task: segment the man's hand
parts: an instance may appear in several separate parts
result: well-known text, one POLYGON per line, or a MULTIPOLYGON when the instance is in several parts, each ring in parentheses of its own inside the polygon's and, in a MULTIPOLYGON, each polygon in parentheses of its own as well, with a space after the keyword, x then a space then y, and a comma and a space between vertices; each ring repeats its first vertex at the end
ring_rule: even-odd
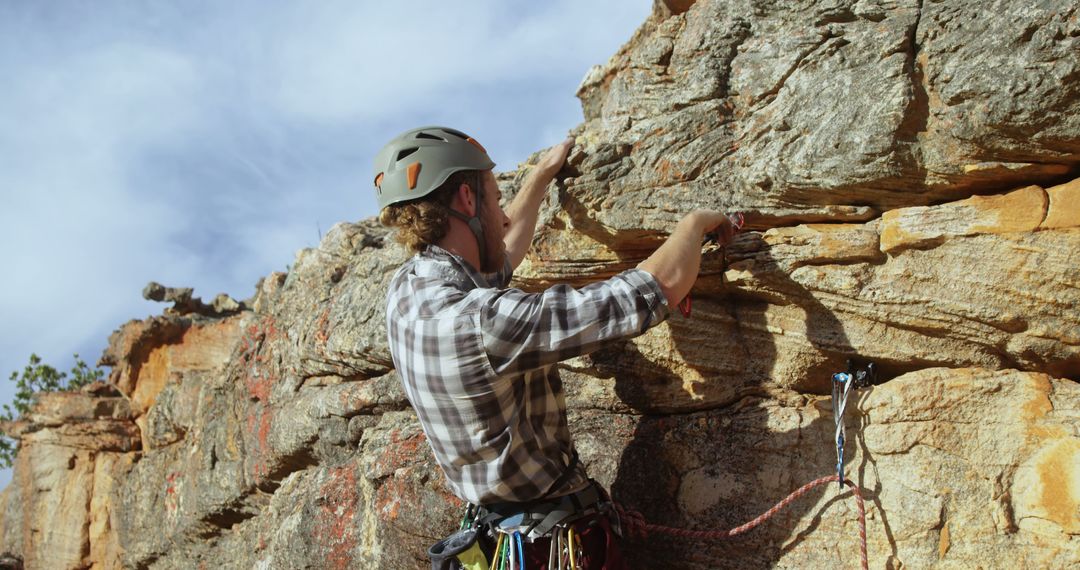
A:
POLYGON ((733 238, 736 228, 731 218, 722 212, 702 209, 687 214, 677 225, 673 232, 661 247, 648 258, 639 264, 638 268, 645 270, 656 278, 668 301, 670 307, 675 308, 688 293, 696 280, 700 268, 702 238, 709 233, 716 234, 719 245, 727 245, 733 238))
POLYGON ((568 137, 567 139, 549 149, 541 158, 536 167, 535 176, 547 178, 548 183, 561 169, 565 163, 570 150, 574 142, 574 137, 568 137))
POLYGON ((702 236, 710 235, 715 237, 718 245, 725 246, 731 242, 737 229, 732 220, 731 216, 717 211, 702 209, 693 212, 686 217, 696 216, 700 219, 698 223, 703 229, 702 236))
POLYGON ((505 210, 512 223, 504 238, 506 248, 512 267, 516 268, 525 257, 532 241, 538 216, 538 210, 545 196, 546 189, 554 177, 564 165, 569 152, 574 143, 574 138, 568 138, 547 151, 530 173, 523 183, 521 188, 514 200, 505 210))

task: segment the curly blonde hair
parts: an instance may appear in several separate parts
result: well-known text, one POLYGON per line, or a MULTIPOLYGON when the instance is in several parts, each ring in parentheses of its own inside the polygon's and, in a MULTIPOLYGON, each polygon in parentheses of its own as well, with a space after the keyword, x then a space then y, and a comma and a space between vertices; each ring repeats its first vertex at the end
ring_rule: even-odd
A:
POLYGON ((429 245, 439 242, 447 234, 450 204, 457 189, 462 183, 474 185, 480 180, 477 171, 460 171, 453 174, 438 188, 420 199, 388 205, 379 213, 379 220, 382 225, 395 228, 395 239, 414 253, 422 251, 429 245))

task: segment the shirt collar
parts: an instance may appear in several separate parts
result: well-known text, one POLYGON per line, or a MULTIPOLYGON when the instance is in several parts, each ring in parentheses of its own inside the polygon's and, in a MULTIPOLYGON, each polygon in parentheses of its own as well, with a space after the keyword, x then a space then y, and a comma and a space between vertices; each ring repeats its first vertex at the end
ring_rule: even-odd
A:
POLYGON ((498 273, 482 273, 478 271, 462 257, 440 247, 436 245, 429 245, 418 255, 423 259, 439 262, 446 263, 455 275, 446 275, 449 279, 463 274, 476 288, 491 288, 498 273))

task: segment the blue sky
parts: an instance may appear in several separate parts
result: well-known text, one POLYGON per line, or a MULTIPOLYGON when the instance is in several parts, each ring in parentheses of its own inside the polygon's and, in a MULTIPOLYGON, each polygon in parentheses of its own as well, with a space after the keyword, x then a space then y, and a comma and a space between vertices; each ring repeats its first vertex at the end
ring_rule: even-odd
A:
MULTIPOLYGON (((606 62, 652 10, 650 0, 410 2, 338 1, 306 2, 304 1, 5 2, 0 8, 0 168, 0 251, 6 270, 0 285, 0 401, 10 401, 14 391, 6 376, 26 365, 31 351, 66 371, 74 352, 95 363, 113 330, 128 320, 160 313, 165 305, 142 300, 141 291, 148 281, 193 288, 206 301, 222 291, 240 299, 251 296, 258 278, 291 264, 297 250, 315 246, 332 224, 374 216, 370 160, 381 144, 402 130, 423 124, 448 124, 472 134, 488 148, 501 171, 513 169, 532 152, 560 141, 583 117, 574 93, 589 67, 606 62)), ((0 470, 0 487, 8 483, 11 473, 0 470)))

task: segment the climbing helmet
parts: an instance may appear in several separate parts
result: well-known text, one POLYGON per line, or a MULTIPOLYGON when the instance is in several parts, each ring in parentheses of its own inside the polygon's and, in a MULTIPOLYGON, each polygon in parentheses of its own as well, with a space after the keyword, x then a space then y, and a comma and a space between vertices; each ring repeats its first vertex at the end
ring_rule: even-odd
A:
POLYGON ((495 165, 482 145, 468 135, 455 129, 438 126, 429 126, 412 129, 393 138, 376 156, 374 162, 374 183, 380 210, 390 205, 423 197, 440 187, 455 172, 466 170, 491 170, 495 165))

